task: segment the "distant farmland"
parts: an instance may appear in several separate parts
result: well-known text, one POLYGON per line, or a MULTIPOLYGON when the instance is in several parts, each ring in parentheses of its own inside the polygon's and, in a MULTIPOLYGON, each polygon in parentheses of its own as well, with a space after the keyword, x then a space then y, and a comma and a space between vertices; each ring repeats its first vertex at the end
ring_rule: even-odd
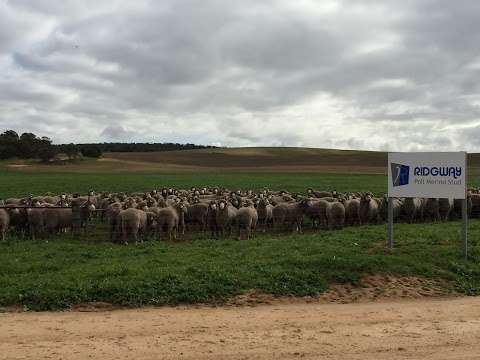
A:
MULTIPOLYGON (((106 152, 99 160, 87 159, 73 163, 67 163, 60 165, 42 165, 37 162, 22 160, 11 160, 7 162, 0 162, 0 168, 5 167, 11 170, 45 172, 93 172, 130 171, 163 172, 176 173, 220 170, 224 172, 240 172, 305 173, 326 174, 369 174, 386 175, 387 153, 374 151, 339 150, 310 148, 281 148, 253 147, 251 148, 225 148, 154 152, 106 152)), ((469 175, 480 175, 480 154, 469 154, 469 175)))
POLYGON ((106 153, 101 161, 120 164, 157 168, 193 170, 206 169, 219 169, 246 171, 285 171, 290 172, 303 171, 324 172, 371 173, 384 174, 387 160, 387 153, 379 152, 336 150, 306 148, 221 148, 217 149, 208 149, 164 152, 106 153))
MULTIPOLYGON (((256 147, 254 148, 223 148, 164 152, 106 153, 100 162, 107 163, 113 163, 140 167, 173 170, 180 170, 223 169, 231 171, 260 171, 283 172, 311 172, 334 173, 357 173, 386 174, 387 152, 324 149, 310 148, 268 148, 256 147)), ((480 174, 480 154, 469 154, 469 162, 470 174, 480 174)))

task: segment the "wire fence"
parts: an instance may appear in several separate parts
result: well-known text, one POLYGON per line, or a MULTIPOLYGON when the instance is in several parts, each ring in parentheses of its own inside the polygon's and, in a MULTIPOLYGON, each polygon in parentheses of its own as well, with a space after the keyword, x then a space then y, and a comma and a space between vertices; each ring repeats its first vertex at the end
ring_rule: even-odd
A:
MULTIPOLYGON (((85 240, 121 242, 122 236, 122 228, 116 220, 106 216, 107 208, 95 209, 84 211, 86 207, 64 206, 55 205, 44 207, 25 205, 1 205, 0 209, 13 210, 19 210, 18 217, 12 216, 9 233, 19 238, 40 238, 45 239, 54 238, 64 234, 72 234, 77 238, 85 240), (41 219, 42 223, 35 225, 34 216, 30 216, 29 212, 40 210, 54 210, 57 209, 72 209, 72 217, 67 223, 58 225, 54 232, 44 231, 43 226, 45 219, 41 219), (78 217, 73 214, 76 208, 78 212, 78 217)), ((299 218, 286 216, 280 224, 274 224, 273 219, 259 218, 255 230, 256 234, 270 234, 315 233, 325 231, 339 230, 350 227, 356 227, 362 224, 359 217, 346 216, 340 223, 332 225, 331 221, 335 221, 319 215, 306 212, 299 218)), ((173 231, 179 239, 210 238, 232 237, 245 236, 245 229, 240 229, 238 225, 234 223, 223 229, 216 223, 216 217, 207 212, 205 217, 199 221, 198 219, 185 218, 185 232, 181 225, 173 231)), ((411 221, 400 214, 393 220, 396 224, 412 222, 416 224, 454 221, 460 219, 460 213, 458 214, 452 209, 447 218, 443 220, 439 218, 427 216, 415 218, 411 221)), ((171 235, 166 228, 156 223, 146 225, 145 229, 139 231, 139 237, 147 239, 172 239, 171 235)), ((386 224, 386 217, 379 216, 375 219, 370 219, 362 223, 381 226, 386 224)), ((473 206, 470 210, 470 219, 480 218, 480 207, 473 206)))

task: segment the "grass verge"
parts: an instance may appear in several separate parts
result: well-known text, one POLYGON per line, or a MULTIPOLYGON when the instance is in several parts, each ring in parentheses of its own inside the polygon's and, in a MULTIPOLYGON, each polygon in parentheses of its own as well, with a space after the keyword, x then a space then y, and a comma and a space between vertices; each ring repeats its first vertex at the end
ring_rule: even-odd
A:
POLYGON ((262 235, 251 241, 215 240, 198 239, 175 243, 148 241, 141 245, 120 246, 97 240, 73 240, 66 236, 48 241, 12 240, 0 244, 0 306, 20 306, 32 310, 51 310, 64 309, 76 304, 94 301, 101 301, 123 306, 157 305, 187 303, 218 303, 251 289, 274 295, 313 296, 321 293, 334 283, 359 283, 362 274, 371 273, 417 276, 446 280, 450 287, 446 291, 454 289, 474 296, 480 289, 480 251, 477 240, 480 234, 480 221, 472 221, 470 225, 471 248, 469 261, 462 260, 459 255, 459 222, 415 225, 399 224, 395 226, 397 248, 391 253, 384 248, 386 226, 368 226, 348 228, 341 231, 326 231, 301 235, 262 235))

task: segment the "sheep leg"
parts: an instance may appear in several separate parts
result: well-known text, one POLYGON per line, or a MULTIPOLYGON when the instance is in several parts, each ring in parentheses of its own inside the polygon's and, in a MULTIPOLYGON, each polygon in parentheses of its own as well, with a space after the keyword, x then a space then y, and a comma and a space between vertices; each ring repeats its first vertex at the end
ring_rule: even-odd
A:
POLYGON ((302 225, 302 221, 301 219, 297 219, 297 226, 299 230, 299 233, 302 234, 303 234, 302 225))
POLYGON ((138 245, 138 229, 132 229, 132 235, 135 241, 135 244, 138 245))

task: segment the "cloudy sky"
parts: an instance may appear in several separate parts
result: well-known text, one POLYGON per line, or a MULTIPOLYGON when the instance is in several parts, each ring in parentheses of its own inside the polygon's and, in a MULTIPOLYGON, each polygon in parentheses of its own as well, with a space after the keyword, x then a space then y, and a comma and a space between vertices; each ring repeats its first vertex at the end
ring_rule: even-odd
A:
POLYGON ((480 1, 388 0, 294 0, 135 0, 0 0, 0 130, 10 129, 49 136, 56 142, 130 141, 185 142, 231 146, 290 146, 382 150, 480 150, 480 1))

